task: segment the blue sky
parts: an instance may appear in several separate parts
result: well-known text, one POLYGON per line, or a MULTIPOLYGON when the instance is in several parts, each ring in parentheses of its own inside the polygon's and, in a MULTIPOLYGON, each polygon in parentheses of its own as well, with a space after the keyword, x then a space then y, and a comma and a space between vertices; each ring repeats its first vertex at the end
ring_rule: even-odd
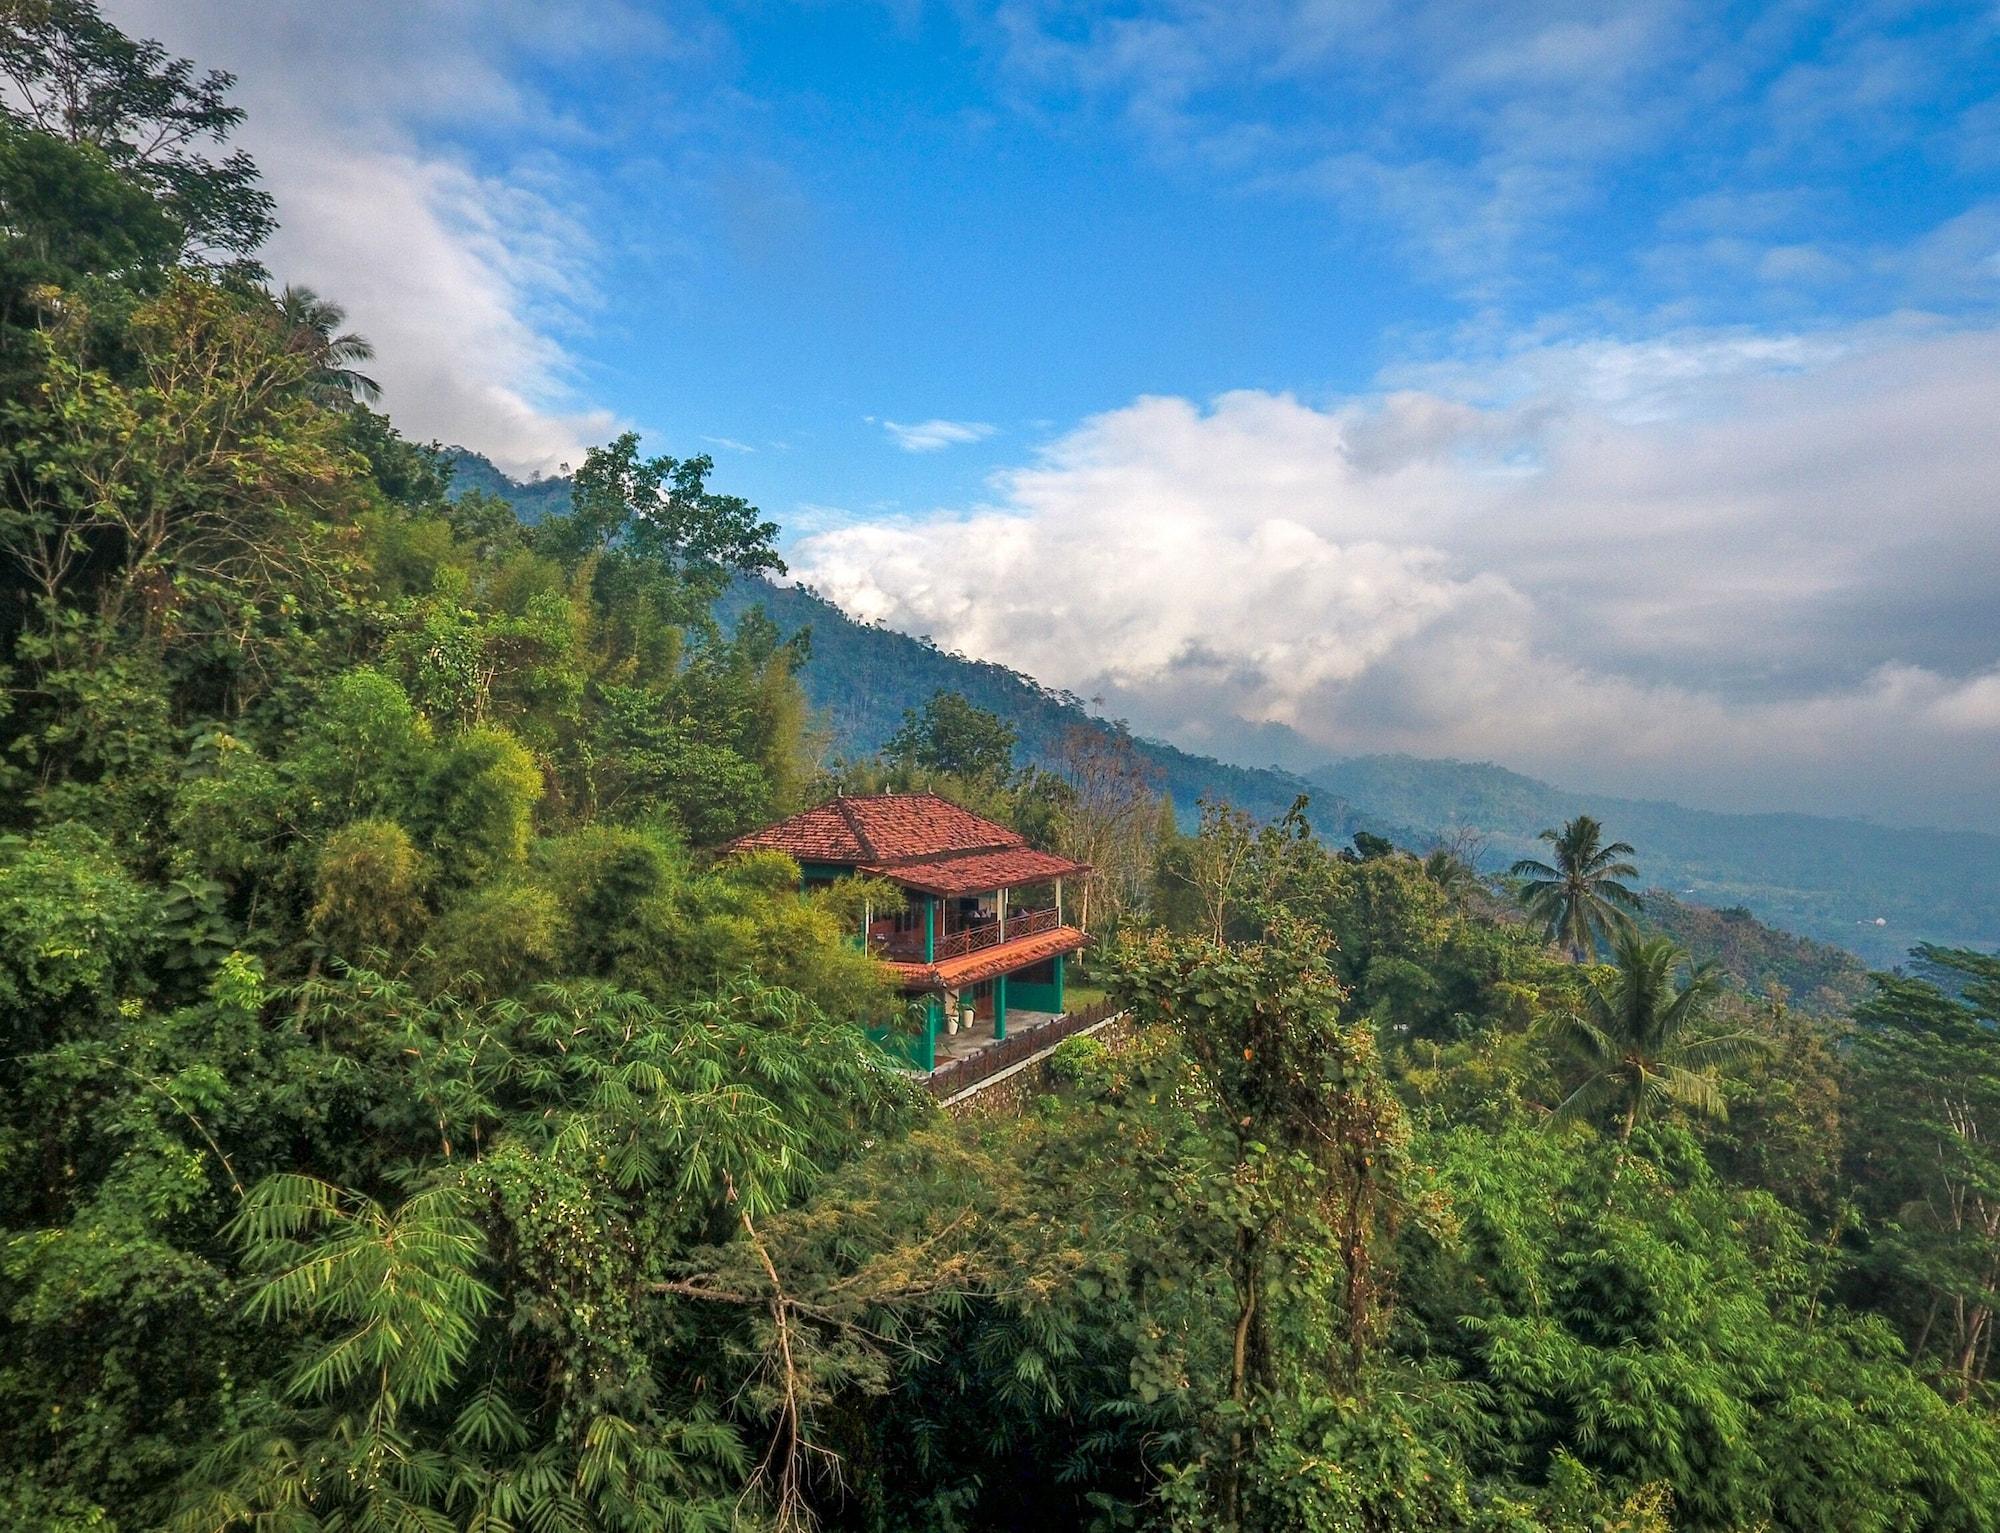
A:
POLYGON ((1491 353, 1527 330, 1585 334, 1733 324, 1812 330, 1918 303, 1937 313, 1992 303, 1991 289, 1921 265, 1924 244, 1993 194, 2000 147, 1991 8, 1558 8, 1480 19, 1485 6, 1388 7, 1317 35, 1300 14, 1249 9, 1008 11, 827 5, 635 18, 631 55, 517 56, 518 80, 581 130, 570 144, 445 118, 423 135, 497 176, 544 157, 590 242, 592 296, 565 335, 578 396, 649 428, 673 450, 714 450, 741 483, 796 526, 803 506, 920 507, 978 493, 986 474, 1075 420, 1152 392, 1202 398, 1242 387, 1342 398, 1413 362, 1491 353), (938 419, 993 427, 991 436, 910 462, 880 422, 938 419))
POLYGON ((2000 15, 1989 5, 1332 3, 676 6, 447 0, 426 4, 115 0, 112 15, 242 79, 246 131, 286 219, 271 264, 340 298, 379 347, 388 407, 409 432, 475 445, 517 471, 554 466, 628 424, 656 451, 712 453, 718 479, 784 522, 795 568, 851 609, 1019 666, 1196 747, 1293 758, 1381 749, 1496 759, 1582 786, 2000 829, 2000 617, 1992 593, 2000 464, 2000 15))

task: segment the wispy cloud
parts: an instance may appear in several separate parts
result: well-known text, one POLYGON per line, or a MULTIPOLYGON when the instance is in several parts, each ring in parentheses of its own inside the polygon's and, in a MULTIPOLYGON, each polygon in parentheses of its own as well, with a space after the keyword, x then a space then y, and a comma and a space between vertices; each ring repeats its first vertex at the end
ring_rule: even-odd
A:
MULTIPOLYGON (((1888 156, 1908 152, 1935 163, 1979 164, 1996 140, 1990 87, 1974 83, 1962 61, 1991 50, 1991 9, 1973 4, 1940 5, 1891 21, 1822 0, 1742 11, 1661 0, 1602 6, 1535 0, 1499 7, 1473 0, 1365 0, 1333 6, 1314 0, 1153 0, 1085 13, 1044 0, 1016 0, 1001 11, 1001 58, 1023 96, 1043 111, 1107 110, 1162 161, 1260 193, 1337 205, 1349 227, 1396 238, 1421 270, 1478 302, 1502 301, 1546 282, 1575 285, 1575 250, 1602 248, 1605 227, 1581 225, 1634 181, 1682 184, 1690 162, 1740 204, 1800 199, 1802 182, 1827 193, 1819 220, 1772 220, 1767 230, 1782 251, 1767 264, 1756 249, 1728 251, 1733 263, 1789 299, 1802 281, 1837 277, 1840 253, 1809 261, 1796 253, 1840 224, 1856 176, 1882 176, 1888 156)), ((1641 251, 1648 237, 1643 219, 1628 228, 1641 251)), ((1685 261, 1657 264, 1656 275, 1692 269, 1685 261)))
POLYGON ((753 446, 729 437, 719 436, 704 436, 701 440, 724 450, 740 454, 753 454, 758 450, 753 446))
POLYGON ((998 427, 984 422, 931 419, 918 423, 906 424, 884 419, 880 424, 891 439, 905 452, 922 453, 937 451, 947 447, 972 443, 995 436, 998 427))

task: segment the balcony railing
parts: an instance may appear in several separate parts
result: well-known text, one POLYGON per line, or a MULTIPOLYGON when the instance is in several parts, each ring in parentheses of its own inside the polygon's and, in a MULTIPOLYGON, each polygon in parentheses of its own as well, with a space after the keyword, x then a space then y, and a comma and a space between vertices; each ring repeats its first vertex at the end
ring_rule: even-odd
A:
POLYGON ((941 1066, 922 1079, 927 1090, 941 1101, 1020 1063, 1052 1049, 1056 1044, 1117 1014, 1120 1008, 1108 998, 1082 1009, 1009 1031, 1008 1037, 979 1051, 941 1066))
POLYGON ((1043 933, 1054 929, 1059 924, 1056 911, 1051 908, 1010 914, 1004 921, 996 920, 962 928, 940 936, 936 944, 935 959, 939 961, 965 956, 1000 943, 1043 933))
MULTIPOLYGON (((1000 944, 1052 931, 1061 924, 1060 915, 1054 908, 1009 912, 1004 922, 997 919, 941 933, 937 937, 933 962, 962 957, 1000 944)), ((879 933, 871 937, 871 947, 881 956, 904 962, 924 962, 924 937, 921 931, 879 933)))

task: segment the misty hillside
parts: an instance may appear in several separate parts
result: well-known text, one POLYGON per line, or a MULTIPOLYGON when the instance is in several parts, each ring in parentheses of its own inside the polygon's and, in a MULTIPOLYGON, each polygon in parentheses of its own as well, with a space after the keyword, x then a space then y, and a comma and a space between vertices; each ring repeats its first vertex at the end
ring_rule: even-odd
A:
MULTIPOLYGON (((1419 850, 1443 833, 1463 828, 1487 838, 1483 863, 1489 873, 1534 850, 1536 832, 1581 811, 1597 815, 1612 835, 1638 846, 1644 881, 1703 907, 1745 909, 1763 922, 1847 949, 1877 968, 1895 965, 1920 941, 1988 947, 2000 940, 2000 837, 1898 828, 1795 814, 1729 814, 1560 788, 1495 765, 1392 756, 1359 757, 1298 774, 1276 768, 1225 763, 1152 740, 1141 743, 1184 817, 1199 797, 1220 796, 1263 818, 1282 813, 1301 792, 1312 794, 1311 819, 1320 834, 1339 841, 1364 828, 1419 850)), ((856 621, 809 589, 739 579, 719 605, 725 625, 758 604, 786 631, 811 628, 813 653, 801 676, 808 698, 827 718, 837 751, 868 752, 880 747, 910 709, 943 688, 1011 721, 1029 758, 1045 758, 1066 728, 1103 727, 1076 697, 1051 690, 1007 667, 947 652, 922 639, 856 621)), ((536 518, 567 491, 564 479, 519 486, 478 455, 461 454, 455 488, 479 488, 529 506, 536 518)))
POLYGON ((1860 821, 1791 814, 1731 814, 1562 789, 1498 766, 1395 756, 1371 756, 1336 763, 1309 774, 1315 785, 1390 822, 1426 827, 1462 826, 1487 835, 1489 867, 1535 852, 1535 833, 1582 811, 1594 814, 1613 836, 1636 845, 1647 881, 1711 906, 1745 906, 1767 922, 1847 947, 1877 966, 1895 964, 1920 940, 1988 946, 2000 937, 2000 838, 1973 833, 1891 828, 1860 821))
MULTIPOLYGON (((1037 761, 1049 757, 1065 731, 1079 726, 1102 730, 1113 727, 1089 713, 1078 698, 1042 687, 1031 678, 1000 665, 945 652, 929 642, 882 627, 860 624, 809 589, 741 579, 733 585, 717 609, 726 625, 752 606, 762 606, 783 631, 812 630, 812 655, 800 676, 809 700, 827 718, 837 750, 849 754, 874 752, 897 729, 905 710, 918 707, 939 690, 958 691, 976 705, 1005 717, 1017 730, 1024 755, 1037 761)), ((1356 819, 1299 777, 1274 769, 1233 765, 1190 753, 1161 741, 1137 741, 1184 818, 1192 816, 1201 797, 1223 798, 1264 819, 1283 814, 1301 794, 1314 796, 1312 819, 1322 834, 1339 841, 1361 827, 1391 832, 1371 820, 1356 819)))
POLYGON ((451 492, 455 498, 473 490, 509 501, 522 521, 536 524, 552 512, 568 511, 570 503, 571 481, 567 476, 539 478, 523 481, 512 478, 481 454, 462 447, 447 448, 447 455, 453 466, 451 492))

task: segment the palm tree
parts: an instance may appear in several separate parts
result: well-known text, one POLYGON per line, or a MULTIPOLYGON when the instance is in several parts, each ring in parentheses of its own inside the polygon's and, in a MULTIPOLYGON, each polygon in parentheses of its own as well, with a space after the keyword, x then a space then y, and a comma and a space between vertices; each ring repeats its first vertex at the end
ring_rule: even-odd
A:
POLYGON ((1591 1067, 1591 1073, 1556 1110, 1559 1122, 1616 1110, 1622 1142, 1628 1142, 1638 1121, 1657 1105, 1674 1104, 1714 1119, 1726 1116, 1725 1103, 1711 1068, 1740 1057, 1758 1045, 1756 1035, 1745 1032, 1696 1039, 1687 1035, 1720 987, 1720 973, 1712 963, 1692 965, 1683 984, 1677 981, 1690 955, 1669 937, 1647 937, 1628 927, 1614 939, 1615 973, 1590 975, 1586 1013, 1562 1018, 1559 1024, 1591 1067))
POLYGON ((310 357, 315 367, 308 386, 319 403, 343 409, 357 401, 372 404, 380 398, 380 386, 353 366, 374 357, 373 345, 357 333, 336 333, 347 317, 343 307, 302 285, 286 285, 277 301, 279 320, 289 349, 310 357))
POLYGON ((1640 897, 1619 880, 1638 876, 1638 868, 1626 860, 1635 850, 1625 842, 1601 845, 1602 827, 1591 815, 1577 815, 1558 831, 1545 829, 1538 837, 1552 846, 1553 865, 1529 857, 1512 865, 1511 876, 1526 880, 1522 901, 1529 915, 1545 925, 1549 939, 1566 947, 1577 962, 1587 961, 1602 941, 1629 926, 1629 912, 1640 909, 1640 897))
POLYGON ((1437 885, 1453 905, 1461 908, 1469 904, 1473 896, 1483 890, 1484 885, 1472 861, 1458 850, 1445 846, 1433 847, 1422 862, 1423 873, 1433 883, 1437 885))

